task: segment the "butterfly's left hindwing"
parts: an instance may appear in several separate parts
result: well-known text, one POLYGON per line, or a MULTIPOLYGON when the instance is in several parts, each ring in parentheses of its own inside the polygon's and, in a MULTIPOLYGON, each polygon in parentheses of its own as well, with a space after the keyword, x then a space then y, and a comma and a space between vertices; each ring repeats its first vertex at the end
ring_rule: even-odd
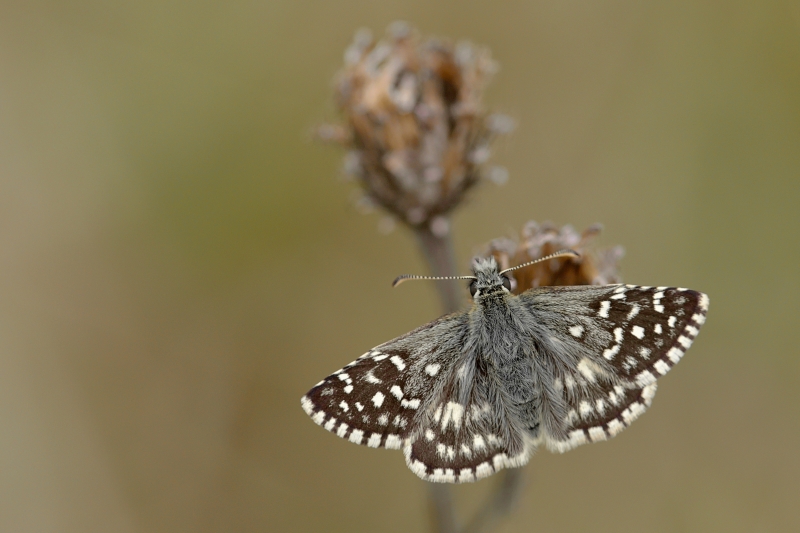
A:
MULTIPOLYGON (((543 432, 540 440, 552 450, 562 452, 584 443, 605 440, 618 434, 643 413, 650 405, 656 390, 656 379, 665 374, 679 361, 694 339, 705 320, 709 299, 704 293, 678 288, 617 285, 604 286, 549 287, 526 292, 519 297, 534 319, 549 330, 544 336, 557 339, 556 346, 545 344, 535 365, 553 381, 551 391, 566 404, 566 411, 555 416, 562 421, 561 432, 543 432)), ((543 411, 542 416, 545 420, 549 413, 543 411)))

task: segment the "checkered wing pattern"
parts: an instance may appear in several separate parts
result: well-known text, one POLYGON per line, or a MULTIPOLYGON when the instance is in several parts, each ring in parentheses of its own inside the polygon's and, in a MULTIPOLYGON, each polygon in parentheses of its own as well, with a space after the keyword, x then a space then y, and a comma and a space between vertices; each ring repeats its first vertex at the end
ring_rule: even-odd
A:
POLYGON ((450 374, 451 367, 457 362, 463 340, 465 313, 444 317, 375 348, 321 381, 302 398, 301 405, 313 421, 330 431, 357 444, 394 449, 400 449, 420 431, 415 421, 421 411, 427 409, 432 400, 432 393, 443 384, 442 377, 450 374))
POLYGON ((542 412, 544 427, 555 427, 555 431, 544 432, 538 439, 552 450, 562 452, 584 443, 605 440, 616 435, 628 426, 649 407, 656 391, 656 379, 665 374, 680 360, 695 338, 705 320, 709 298, 703 293, 681 288, 612 285, 596 287, 551 287, 527 292, 520 297, 533 315, 538 316, 549 325, 550 335, 560 340, 557 349, 544 349, 537 364, 546 367, 539 370, 553 375, 553 389, 563 408, 542 412))

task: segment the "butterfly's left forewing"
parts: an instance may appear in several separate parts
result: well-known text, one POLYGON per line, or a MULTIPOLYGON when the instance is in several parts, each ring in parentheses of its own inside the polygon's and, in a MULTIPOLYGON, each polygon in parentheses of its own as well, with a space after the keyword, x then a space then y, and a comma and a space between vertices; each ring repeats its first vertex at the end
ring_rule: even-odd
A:
POLYGON ((534 363, 547 369, 544 373, 552 380, 550 389, 567 407, 558 413, 553 425, 560 423, 560 432, 543 432, 538 440, 552 450, 563 452, 585 443, 605 440, 618 434, 643 413, 650 405, 656 390, 656 379, 665 374, 679 361, 698 333, 707 312, 708 298, 704 293, 679 288, 613 285, 599 286, 549 287, 525 293, 519 297, 532 314, 549 329, 547 336, 557 339, 557 346, 542 350, 542 361, 534 363))
POLYGON ((431 395, 441 375, 449 372, 459 353, 453 347, 458 345, 466 317, 464 312, 446 316, 372 349, 351 363, 324 379, 309 391, 301 400, 302 407, 315 422, 330 431, 357 444, 394 449, 400 449, 412 437, 419 414, 427 408, 431 395))

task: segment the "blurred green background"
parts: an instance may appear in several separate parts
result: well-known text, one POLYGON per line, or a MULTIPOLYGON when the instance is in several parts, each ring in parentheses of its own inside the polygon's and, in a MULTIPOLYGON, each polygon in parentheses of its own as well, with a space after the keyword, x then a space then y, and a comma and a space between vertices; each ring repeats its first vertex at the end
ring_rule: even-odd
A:
MULTIPOLYGON (((527 489, 503 531, 787 531, 800 529, 800 338, 797 327, 800 291, 800 7, 796 1, 720 2, 290 2, 13 2, 0 2, 0 530, 17 532, 416 531, 426 528, 426 486, 405 468, 402 454, 356 446, 317 428, 300 409, 299 397, 318 380, 368 349, 439 315, 434 285, 388 286, 396 274, 426 271, 412 237, 400 228, 387 236, 377 231, 379 217, 359 215, 349 201, 352 185, 340 182, 341 152, 309 141, 313 125, 336 118, 330 82, 357 27, 369 27, 379 36, 391 21, 403 18, 427 33, 488 45, 502 67, 488 91, 488 106, 516 117, 519 128, 499 146, 493 161, 509 167, 509 184, 480 188, 454 218, 456 246, 462 267, 483 242, 516 231, 528 219, 584 226, 604 222, 603 245, 625 245, 622 275, 628 283, 687 286, 710 293, 710 318, 687 358, 663 380, 652 409, 619 438, 559 455, 539 452, 525 469, 527 489)), ((491 480, 455 489, 461 515, 468 514, 495 483, 491 480)))

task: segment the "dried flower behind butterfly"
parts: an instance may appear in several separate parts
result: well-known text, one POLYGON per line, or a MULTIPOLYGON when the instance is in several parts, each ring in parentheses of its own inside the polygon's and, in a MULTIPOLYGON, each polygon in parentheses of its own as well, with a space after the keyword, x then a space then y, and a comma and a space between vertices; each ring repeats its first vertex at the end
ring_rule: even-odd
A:
POLYGON ((345 54, 345 66, 337 77, 336 90, 337 102, 346 120, 345 126, 326 125, 318 129, 317 136, 347 147, 346 172, 357 178, 370 202, 384 208, 396 218, 413 227, 421 227, 441 236, 450 229, 445 216, 463 200, 464 194, 484 177, 499 182, 505 181, 507 174, 504 169, 487 167, 491 143, 497 135, 509 132, 514 124, 507 116, 485 114, 481 100, 485 86, 497 68, 487 49, 464 43, 455 46, 448 42, 434 39, 422 40, 418 33, 403 23, 394 23, 389 29, 387 40, 376 42, 368 32, 360 31, 345 54))
POLYGON ((564 257, 528 266, 515 270, 512 274, 516 282, 513 291, 517 295, 529 289, 544 286, 595 285, 604 285, 622 282, 618 272, 618 264, 624 253, 623 247, 619 246, 598 250, 594 250, 594 241, 603 228, 600 224, 592 225, 580 234, 569 224, 559 228, 549 222, 539 224, 534 221, 529 221, 523 226, 518 239, 500 238, 492 240, 486 247, 486 255, 491 255, 503 269, 510 268, 541 258, 563 249, 573 249, 580 253, 580 257, 564 257))

